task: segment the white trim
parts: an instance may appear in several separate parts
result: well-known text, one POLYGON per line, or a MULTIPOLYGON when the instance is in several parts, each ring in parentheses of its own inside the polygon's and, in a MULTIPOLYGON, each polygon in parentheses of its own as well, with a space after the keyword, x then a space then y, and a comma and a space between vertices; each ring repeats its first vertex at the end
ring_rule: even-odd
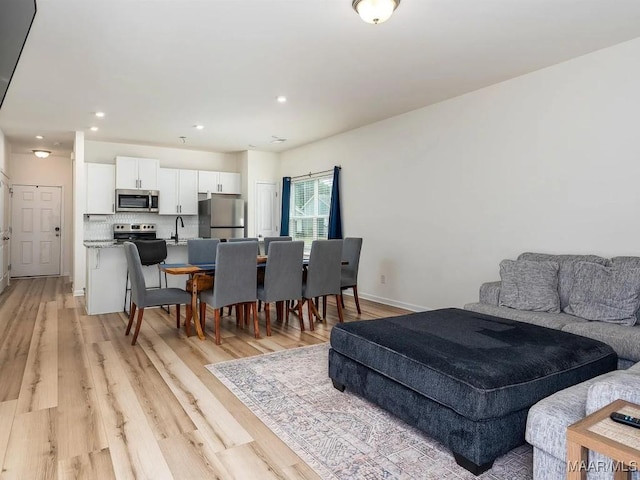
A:
POLYGON ((360 298, 391 306, 401 308, 415 312, 433 310, 433 308, 431 307, 420 306, 412 304, 401 302, 394 300, 386 298, 368 294, 359 292, 359 298, 360 298))
POLYGON ((84 293, 84 289, 80 290, 74 290, 73 292, 73 296, 75 297, 79 297, 84 296, 85 292, 84 293))

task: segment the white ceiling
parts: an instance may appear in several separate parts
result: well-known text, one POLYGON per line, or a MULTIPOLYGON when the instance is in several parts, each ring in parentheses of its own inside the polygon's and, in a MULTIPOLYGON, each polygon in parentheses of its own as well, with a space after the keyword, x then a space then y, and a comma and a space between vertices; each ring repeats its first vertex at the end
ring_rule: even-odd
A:
POLYGON ((363 23, 351 9, 351 0, 38 0, 36 17, 0 113, 0 125, 15 153, 41 147, 66 155, 71 149, 74 130, 85 130, 87 139, 158 145, 224 152, 252 149, 282 151, 446 99, 640 36, 640 0, 404 0, 389 22, 376 26, 363 23), (272 136, 289 139, 283 144, 271 144, 272 136), (290 101, 280 105, 274 98, 285 94, 290 101), (106 111, 105 119, 95 119, 93 111, 106 111), (194 124, 204 124, 205 130, 193 129, 194 124), (35 140, 37 134, 45 135, 45 140, 35 140), (179 136, 187 136, 184 146, 179 136), (87 130, 95 124, 97 132, 87 130))

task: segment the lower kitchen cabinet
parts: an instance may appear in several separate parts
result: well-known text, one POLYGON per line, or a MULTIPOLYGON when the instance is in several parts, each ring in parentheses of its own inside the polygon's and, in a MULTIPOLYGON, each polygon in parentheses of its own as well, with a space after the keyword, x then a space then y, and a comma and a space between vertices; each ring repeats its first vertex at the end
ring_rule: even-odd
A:
MULTIPOLYGON (((87 312, 90 315, 119 312, 123 310, 125 294, 125 283, 127 275, 127 265, 123 246, 112 246, 104 248, 86 248, 87 256, 87 276, 85 297, 87 312)), ((187 252, 186 245, 172 245, 168 242, 168 250, 167 263, 184 263, 187 259, 187 252)), ((148 288, 158 286, 158 266, 143 266, 145 281, 148 288)), ((168 287, 185 288, 188 275, 167 275, 168 287)), ((163 273, 162 278, 162 286, 165 286, 163 273)))

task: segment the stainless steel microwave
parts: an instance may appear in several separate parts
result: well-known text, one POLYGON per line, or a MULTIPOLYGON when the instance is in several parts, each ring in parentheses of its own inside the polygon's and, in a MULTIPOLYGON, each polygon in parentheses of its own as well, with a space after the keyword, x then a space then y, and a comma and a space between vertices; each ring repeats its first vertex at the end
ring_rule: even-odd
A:
POLYGON ((116 212, 159 212, 159 191, 155 190, 145 190, 119 189, 116 192, 116 212))

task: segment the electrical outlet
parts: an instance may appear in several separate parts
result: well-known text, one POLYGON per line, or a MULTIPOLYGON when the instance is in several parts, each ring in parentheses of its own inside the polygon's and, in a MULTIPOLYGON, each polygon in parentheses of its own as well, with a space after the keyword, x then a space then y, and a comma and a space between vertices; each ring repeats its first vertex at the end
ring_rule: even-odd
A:
POLYGON ((380 276, 380 283, 382 284, 386 284, 386 274, 385 276, 384 274, 380 276))

